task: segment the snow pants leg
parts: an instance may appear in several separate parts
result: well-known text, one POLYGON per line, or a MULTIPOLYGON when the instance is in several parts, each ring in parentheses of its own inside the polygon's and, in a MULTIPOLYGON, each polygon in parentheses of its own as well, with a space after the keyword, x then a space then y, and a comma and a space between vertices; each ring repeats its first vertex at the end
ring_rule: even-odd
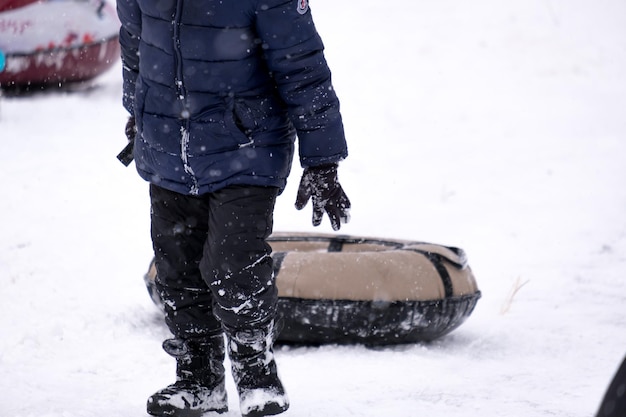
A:
POLYGON ((278 296, 273 271, 271 248, 266 241, 273 228, 273 212, 278 189, 270 187, 234 186, 201 196, 191 196, 175 193, 151 184, 151 231, 157 271, 156 286, 165 305, 166 322, 171 332, 177 337, 183 339, 221 334, 222 326, 231 328, 254 327, 260 323, 266 323, 274 318, 278 296))

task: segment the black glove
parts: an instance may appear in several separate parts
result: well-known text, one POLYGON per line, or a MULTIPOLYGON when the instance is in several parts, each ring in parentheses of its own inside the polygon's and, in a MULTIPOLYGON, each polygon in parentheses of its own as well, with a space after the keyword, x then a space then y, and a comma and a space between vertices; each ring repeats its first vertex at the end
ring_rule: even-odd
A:
POLYGON ((312 199, 313 211, 312 222, 314 226, 320 226, 323 217, 324 211, 328 214, 333 230, 338 231, 342 223, 348 223, 350 217, 349 212, 351 205, 349 200, 338 181, 337 172, 337 163, 305 168, 298 190, 295 206, 299 210, 305 207, 309 199, 312 199))
POLYGON ((137 133, 136 125, 134 116, 130 116, 125 127, 125 134, 129 142, 126 146, 117 156, 118 160, 127 166, 132 162, 133 158, 134 141, 137 133))
POLYGON ((133 142, 135 139, 137 131, 135 120, 135 116, 129 116, 125 128, 125 134, 128 139, 129 142, 133 142))

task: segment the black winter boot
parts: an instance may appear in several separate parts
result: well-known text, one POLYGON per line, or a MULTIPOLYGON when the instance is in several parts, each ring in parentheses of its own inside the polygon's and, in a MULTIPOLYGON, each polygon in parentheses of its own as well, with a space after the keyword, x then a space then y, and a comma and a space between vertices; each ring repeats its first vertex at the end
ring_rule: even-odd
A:
POLYGON ((289 401, 278 375, 277 368, 272 349, 274 334, 273 322, 269 324, 251 329, 227 330, 229 356, 231 360, 233 377, 238 390, 241 412, 244 417, 260 417, 278 414, 287 410, 289 406, 289 401))
POLYGON ((208 417, 215 413, 225 413, 228 409, 228 404, 224 381, 225 375, 223 363, 225 353, 223 335, 219 334, 208 338, 183 340, 179 339, 168 339, 163 344, 163 349, 177 360, 176 382, 152 395, 147 401, 147 412, 154 416, 197 417, 208 417))

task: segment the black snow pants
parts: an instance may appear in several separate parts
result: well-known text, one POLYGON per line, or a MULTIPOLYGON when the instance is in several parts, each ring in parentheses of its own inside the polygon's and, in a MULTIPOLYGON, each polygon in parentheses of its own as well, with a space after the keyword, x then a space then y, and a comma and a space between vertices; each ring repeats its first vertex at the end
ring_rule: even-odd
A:
POLYGON ((272 232, 274 206, 279 189, 271 187, 231 186, 209 194, 198 196, 182 195, 151 184, 151 232, 157 272, 156 285, 165 306, 166 323, 174 336, 183 339, 215 335, 221 332, 223 326, 232 329, 254 328, 258 324, 266 323, 274 318, 278 296, 274 278, 271 251, 266 239, 272 232))

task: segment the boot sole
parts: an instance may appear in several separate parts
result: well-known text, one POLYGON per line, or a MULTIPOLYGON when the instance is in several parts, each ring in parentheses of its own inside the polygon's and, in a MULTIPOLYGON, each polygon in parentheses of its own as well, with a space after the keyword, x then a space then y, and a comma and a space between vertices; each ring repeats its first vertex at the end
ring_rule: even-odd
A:
POLYGON ((285 412, 289 408, 288 404, 287 406, 276 403, 270 403, 265 405, 264 409, 254 410, 251 411, 246 414, 242 414, 242 417, 260 417, 276 415, 285 412))
POLYGON ((154 410, 150 410, 146 411, 152 416, 159 417, 216 417, 228 411, 228 408, 221 409, 217 410, 196 410, 172 408, 172 409, 163 410, 159 411, 154 410))

